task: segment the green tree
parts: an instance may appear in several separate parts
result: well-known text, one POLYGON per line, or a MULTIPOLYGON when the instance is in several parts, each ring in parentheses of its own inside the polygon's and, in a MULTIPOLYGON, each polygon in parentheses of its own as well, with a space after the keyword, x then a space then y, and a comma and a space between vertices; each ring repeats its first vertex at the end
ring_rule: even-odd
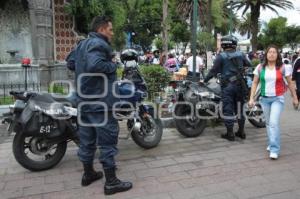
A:
POLYGON ((215 39, 217 33, 221 33, 222 35, 226 35, 229 33, 231 25, 232 27, 232 31, 235 32, 236 30, 236 28, 240 22, 238 18, 236 13, 234 13, 230 6, 226 3, 226 0, 215 0, 212 9, 214 9, 213 13, 215 13, 214 16, 214 22, 215 26, 214 30, 215 34, 215 39))
MULTIPOLYGON (((170 37, 171 39, 169 40, 175 42, 176 48, 179 49, 179 44, 182 43, 184 47, 184 49, 187 45, 189 41, 191 36, 191 32, 190 31, 187 23, 185 22, 174 22, 171 24, 170 37)), ((184 52, 185 50, 186 49, 181 50, 184 52)))
POLYGON ((287 43, 291 46, 292 50, 295 50, 297 46, 300 42, 300 26, 291 25, 293 26, 288 26, 286 29, 286 31, 288 34, 287 38, 286 36, 287 43))
MULTIPOLYGON (((198 0, 199 9, 198 7, 198 9, 200 25, 201 25, 203 31, 210 33, 211 33, 213 29, 215 33, 215 38, 217 33, 221 33, 224 35, 228 33, 229 32, 230 22, 230 16, 232 13, 232 23, 234 28, 238 23, 238 19, 237 16, 230 8, 225 2, 225 0, 198 0)), ((184 19, 188 19, 192 20, 193 10, 193 0, 176 0, 178 9, 178 11, 182 16, 184 19)))
POLYGON ((135 34, 133 37, 133 42, 142 46, 143 49, 146 50, 151 46, 153 40, 157 34, 160 34, 161 30, 162 6, 162 0, 123 0, 123 4, 127 13, 126 22, 124 26, 124 30, 127 31, 134 32, 135 34))
POLYGON ((76 29, 79 33, 87 35, 90 30, 89 26, 92 20, 95 16, 104 15, 111 17, 113 21, 114 33, 113 46, 118 49, 120 49, 124 46, 125 42, 125 37, 124 33, 123 28, 126 18, 126 12, 123 5, 120 1, 114 0, 107 1, 105 0, 74 0, 70 3, 66 4, 65 8, 67 12, 75 17, 75 23, 76 29))
POLYGON ((258 37, 260 38, 260 42, 263 46, 265 49, 268 45, 273 44, 274 44, 281 48, 286 44, 287 44, 287 36, 285 35, 289 34, 287 31, 287 19, 283 17, 279 17, 277 18, 271 19, 265 28, 265 29, 262 30, 262 36, 258 37))
POLYGON ((275 8, 287 9, 291 9, 293 8, 293 4, 291 1, 287 0, 240 0, 237 0, 233 1, 229 1, 229 5, 234 9, 238 10, 243 9, 243 16, 249 9, 250 11, 251 18, 252 24, 251 31, 252 37, 251 42, 252 46, 252 50, 255 51, 257 50, 257 43, 258 45, 257 37, 259 30, 259 22, 260 12, 261 8, 265 9, 269 9, 273 11, 278 14, 277 10, 275 8))
POLYGON ((216 45, 215 44, 215 39, 213 35, 207 32, 200 32, 199 34, 198 32, 197 38, 198 44, 197 44, 200 51, 202 52, 206 52, 207 50, 211 50, 212 46, 216 45))
POLYGON ((183 46, 182 52, 184 52, 188 43, 189 43, 191 36, 191 31, 188 23, 187 22, 181 15, 178 11, 177 8, 177 0, 169 0, 169 9, 170 29, 169 31, 170 35, 170 41, 171 41, 175 42, 176 50, 179 50, 179 45, 182 44, 183 46))
MULTIPOLYGON (((154 39, 154 44, 157 49, 161 52, 163 51, 163 39, 159 36, 154 39)), ((171 41, 168 43, 168 49, 173 49, 175 44, 173 43, 175 42, 171 41)))

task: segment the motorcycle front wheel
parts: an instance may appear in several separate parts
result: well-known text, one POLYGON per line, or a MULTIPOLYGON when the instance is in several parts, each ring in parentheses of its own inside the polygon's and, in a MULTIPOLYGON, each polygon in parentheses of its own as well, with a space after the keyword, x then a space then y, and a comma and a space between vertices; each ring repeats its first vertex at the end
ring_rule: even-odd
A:
MULTIPOLYGON (((148 118, 141 122, 141 126, 139 130, 132 130, 131 135, 134 142, 139 146, 145 149, 150 149, 156 147, 159 143, 161 139, 163 132, 163 128, 162 123, 160 119, 155 119, 150 115, 148 115, 148 118)), ((132 120, 129 120, 127 124, 129 130, 132 129, 134 124, 132 120)))
POLYGON ((67 143, 66 141, 55 144, 56 145, 48 146, 47 143, 46 138, 31 136, 27 136, 20 132, 14 136, 13 145, 13 153, 16 160, 20 165, 27 169, 31 171, 41 171, 49 169, 55 166, 60 162, 64 155, 66 151, 67 147, 67 143))

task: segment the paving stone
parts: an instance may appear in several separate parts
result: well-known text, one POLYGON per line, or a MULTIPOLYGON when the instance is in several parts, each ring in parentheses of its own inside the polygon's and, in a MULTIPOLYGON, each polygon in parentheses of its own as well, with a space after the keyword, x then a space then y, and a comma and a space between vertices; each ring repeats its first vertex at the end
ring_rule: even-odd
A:
POLYGON ((175 160, 171 159, 163 159, 161 160, 151 161, 146 163, 146 165, 150 168, 162 167, 171 165, 175 165, 178 163, 175 160))
POLYGON ((272 194, 261 197, 261 199, 299 199, 299 195, 297 193, 288 191, 289 192, 287 192, 272 194))
POLYGON ((220 193, 206 196, 200 197, 203 199, 239 199, 231 193, 229 192, 222 192, 224 193, 220 193))
POLYGON ((153 194, 145 196, 144 196, 133 198, 131 199, 172 199, 172 198, 169 194, 165 193, 161 194, 153 194))
POLYGON ((16 188, 12 189, 6 190, 1 191, 1 199, 5 199, 12 198, 22 197, 23 195, 23 189, 21 188, 16 188))
MULTIPOLYGON (((288 198, 300 198, 300 127, 298 121, 286 118, 287 114, 294 118, 298 118, 297 114, 287 108, 282 118, 282 150, 280 158, 276 161, 271 161, 265 149, 267 140, 266 129, 258 129, 246 122, 247 139, 243 141, 239 140, 232 143, 218 137, 226 129, 223 125, 213 128, 206 128, 204 133, 200 137, 185 139, 174 129, 165 129, 161 143, 155 149, 145 150, 139 147, 131 140, 120 140, 119 145, 120 153, 116 158, 118 167, 117 176, 121 179, 133 182, 133 190, 111 196, 104 196, 103 189, 105 179, 98 180, 87 187, 81 187, 80 183, 83 170, 82 165, 76 154, 77 146, 70 144, 63 160, 54 168, 41 172, 31 172, 21 167, 15 160, 11 151, 11 145, 12 137, 7 138, 4 143, 0 143, 0 198, 65 199, 100 198, 161 199, 175 199, 180 198, 187 199, 191 198, 196 199, 202 198, 206 199, 249 198, 288 198)), ((103 170, 97 159, 100 151, 97 151, 94 164, 96 170, 103 170)))
POLYGON ((60 191, 64 190, 64 184, 62 183, 56 183, 54 184, 45 184, 38 186, 33 186, 25 188, 24 189, 24 196, 26 196, 38 194, 48 193, 53 192, 60 191))
POLYGON ((34 178, 19 180, 15 180, 6 182, 5 187, 4 189, 7 190, 17 188, 22 188, 34 186, 38 186, 42 184, 44 184, 44 178, 42 177, 37 177, 39 178, 34 178))
POLYGON ((167 170, 164 168, 153 168, 155 169, 150 169, 135 171, 136 176, 139 178, 149 177, 162 176, 167 176, 169 174, 167 170))

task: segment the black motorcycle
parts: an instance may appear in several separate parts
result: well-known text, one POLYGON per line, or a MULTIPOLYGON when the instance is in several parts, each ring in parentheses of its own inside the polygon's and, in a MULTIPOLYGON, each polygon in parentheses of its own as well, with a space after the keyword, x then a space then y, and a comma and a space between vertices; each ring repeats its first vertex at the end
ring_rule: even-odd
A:
MULTIPOLYGON (((210 121, 217 123, 222 121, 221 113, 222 107, 220 106, 221 100, 221 94, 220 77, 219 75, 215 82, 209 82, 208 84, 202 83, 197 83, 190 81, 184 81, 172 82, 170 85, 176 90, 175 95, 176 101, 173 106, 173 114, 177 130, 183 135, 187 137, 195 137, 200 135, 204 130, 207 126, 207 122, 210 121)), ((245 107, 246 108, 245 112, 248 120, 251 124, 258 128, 265 128, 265 121, 263 117, 263 113, 260 104, 256 104, 255 107, 251 108, 245 107)), ((257 100, 259 96, 259 92, 257 92, 255 97, 257 100)), ((245 96, 246 100, 250 96, 245 96)), ((248 92, 250 93, 250 88, 248 92)))
MULTIPOLYGON (((47 93, 23 92, 12 92, 9 93, 16 99, 14 105, 10 106, 10 112, 3 114, 4 118, 3 122, 8 124, 8 134, 15 132, 13 143, 13 153, 16 160, 25 168, 32 171, 40 171, 50 169, 59 163, 63 157, 66 151, 68 142, 72 141, 79 146, 79 140, 77 126, 77 108, 72 98, 63 98, 47 93)), ((148 149, 152 148, 158 145, 161 139, 163 131, 161 120, 154 117, 154 107, 141 103, 147 96, 147 88, 144 80, 136 66, 127 67, 125 64, 122 80, 117 83, 120 93, 127 96, 121 99, 121 103, 116 109, 115 115, 121 120, 127 119, 127 124, 128 132, 127 139, 131 135, 136 144, 143 148, 148 149)))

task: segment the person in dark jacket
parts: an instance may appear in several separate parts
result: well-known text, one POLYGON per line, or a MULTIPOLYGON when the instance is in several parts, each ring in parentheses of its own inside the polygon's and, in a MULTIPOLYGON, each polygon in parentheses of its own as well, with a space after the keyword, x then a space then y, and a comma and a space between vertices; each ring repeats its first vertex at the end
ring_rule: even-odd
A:
POLYGON ((243 53, 236 50, 237 44, 237 39, 231 36, 224 36, 221 40, 221 45, 224 51, 217 56, 213 66, 206 77, 205 76, 204 82, 208 82, 211 78, 215 76, 219 73, 221 74, 222 103, 223 108, 224 122, 227 129, 226 133, 221 135, 221 137, 230 141, 234 141, 236 136, 242 139, 246 139, 246 135, 244 131, 245 118, 243 112, 243 105, 245 102, 245 98, 247 90, 245 83, 242 78, 243 78, 243 73, 244 67, 252 67, 250 62, 243 53), (234 115, 238 113, 238 122, 239 130, 234 134, 233 132, 234 120, 235 122, 234 115))
MULTIPOLYGON (((77 89, 78 117, 80 144, 78 155, 80 160, 83 164, 84 172, 82 179, 82 186, 86 186, 103 177, 103 173, 95 171, 93 167, 94 156, 97 144, 100 149, 100 161, 103 167, 106 180, 104 187, 104 193, 108 195, 128 190, 132 188, 132 183, 119 180, 116 176, 116 166, 114 158, 118 151, 117 147, 119 128, 118 122, 113 116, 112 112, 114 106, 119 100, 113 93, 114 82, 118 79, 116 74, 117 66, 112 60, 113 56, 110 44, 113 34, 112 23, 110 19, 106 17, 102 17, 98 16, 93 19, 90 32, 88 38, 80 42, 73 52, 68 56, 67 63, 68 68, 75 70, 75 80, 77 89)), ((114 93, 118 93, 116 89, 114 93)))
POLYGON ((300 99, 300 49, 299 51, 297 60, 296 58, 293 65, 293 67, 292 80, 295 81, 296 85, 296 89, 297 87, 296 91, 298 99, 299 101, 300 99))

